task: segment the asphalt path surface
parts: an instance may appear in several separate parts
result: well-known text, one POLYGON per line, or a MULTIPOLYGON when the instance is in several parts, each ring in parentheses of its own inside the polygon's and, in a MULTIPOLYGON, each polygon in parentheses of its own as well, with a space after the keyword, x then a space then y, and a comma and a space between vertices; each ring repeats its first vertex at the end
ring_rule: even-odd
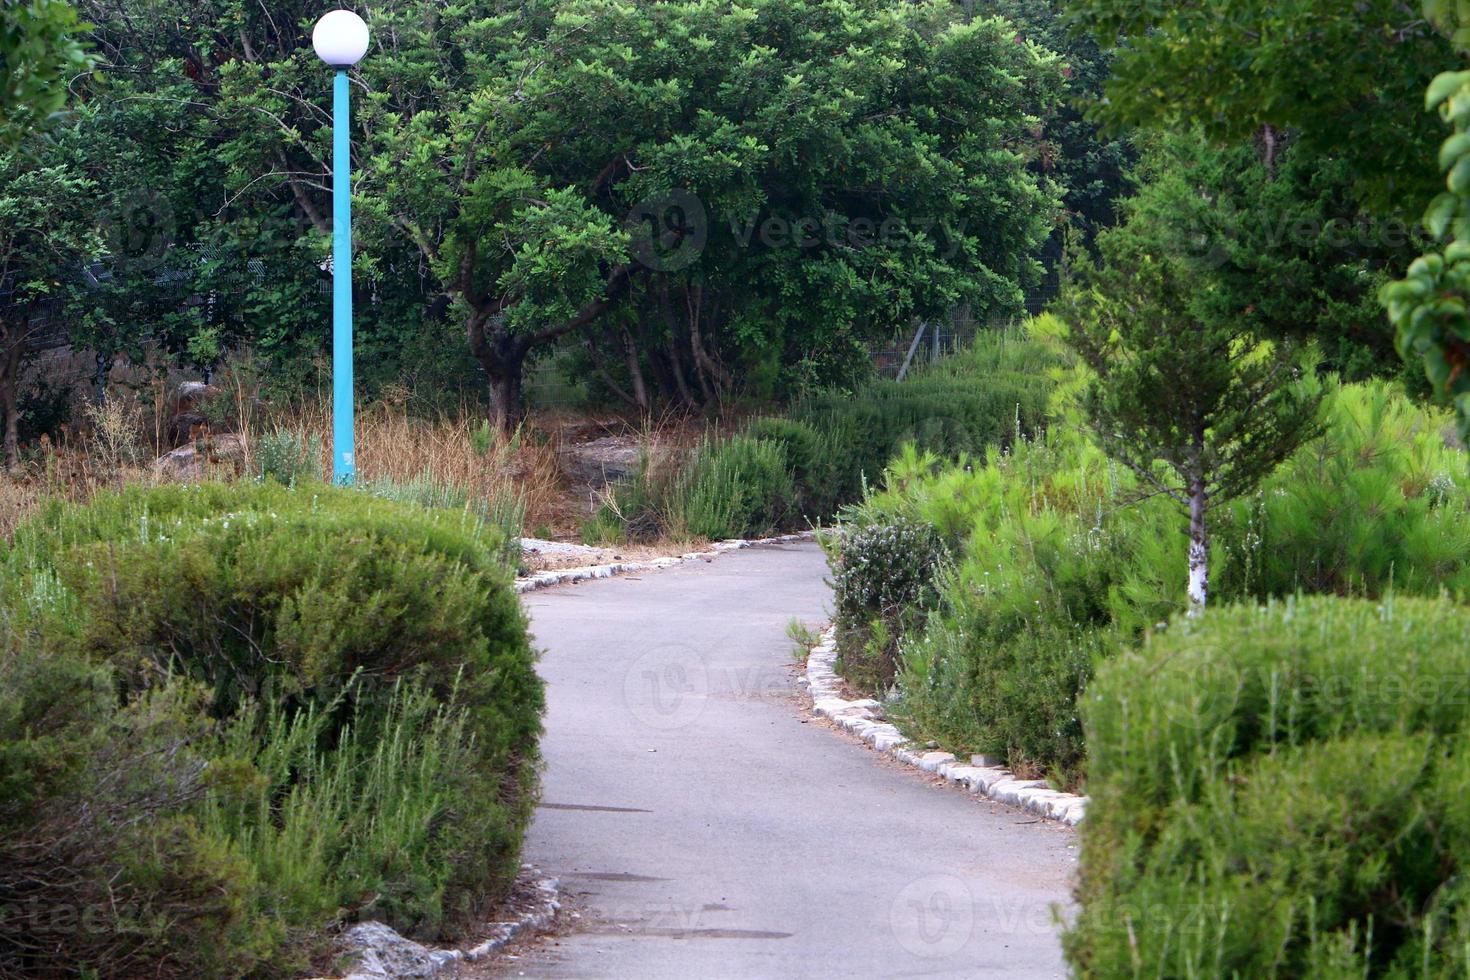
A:
POLYGON ((548 688, 543 801, 528 835, 525 858, 559 879, 578 915, 557 935, 496 966, 498 974, 544 978, 1051 977, 1065 976, 1055 917, 1067 901, 1077 853, 1071 830, 972 796, 887 760, 811 716, 799 685, 787 626, 793 619, 814 627, 830 619, 826 565, 816 544, 756 547, 662 570, 540 591, 526 598, 548 688))

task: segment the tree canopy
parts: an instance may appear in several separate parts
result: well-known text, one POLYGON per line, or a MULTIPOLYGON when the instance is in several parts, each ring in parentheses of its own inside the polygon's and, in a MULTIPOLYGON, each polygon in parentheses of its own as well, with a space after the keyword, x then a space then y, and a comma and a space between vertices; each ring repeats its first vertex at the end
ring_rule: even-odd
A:
POLYGON ((1115 57, 1097 114, 1115 123, 1165 127, 1196 125, 1217 141, 1272 140, 1287 130, 1296 132, 1305 151, 1315 156, 1345 160, 1361 193, 1382 213, 1419 209, 1435 189, 1417 164, 1437 141, 1433 121, 1414 110, 1427 83, 1454 55, 1447 35, 1426 17, 1418 0, 1222 0, 1199 3, 1161 3, 1156 0, 1068 0, 1073 23, 1094 35, 1115 57))
POLYGON ((631 7, 602 0, 571 0, 543 19, 532 6, 498 17, 491 32, 504 40, 487 51, 482 23, 440 20, 430 36, 394 21, 399 51, 368 68, 363 214, 414 243, 465 321, 471 349, 495 386, 498 418, 512 418, 520 368, 531 352, 575 331, 602 352, 603 373, 647 409, 651 390, 695 405, 716 399, 759 366, 810 361, 840 365, 858 338, 966 303, 984 311, 1019 309, 1023 287, 1040 275, 1035 250, 1051 231, 1057 205, 1055 185, 1028 168, 1028 149, 1061 84, 1058 59, 995 18, 964 22, 948 4, 837 3, 806 0, 691 0, 631 7), (390 81, 445 46, 466 53, 453 83, 409 103, 390 81))
POLYGON ((13 146, 64 106, 68 98, 67 85, 72 75, 86 70, 91 61, 80 36, 86 26, 80 22, 74 8, 64 0, 0 0, 0 146, 13 146))

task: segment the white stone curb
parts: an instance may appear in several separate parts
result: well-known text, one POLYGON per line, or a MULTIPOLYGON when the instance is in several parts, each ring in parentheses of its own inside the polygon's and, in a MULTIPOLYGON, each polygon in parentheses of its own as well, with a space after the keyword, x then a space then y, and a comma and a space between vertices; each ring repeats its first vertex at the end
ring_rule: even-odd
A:
POLYGON ((586 580, 606 578, 625 573, 655 570, 695 560, 709 559, 726 552, 754 546, 815 540, 815 531, 805 532, 755 540, 733 539, 713 543, 709 550, 655 559, 645 562, 625 562, 549 571, 515 579, 516 593, 524 593, 552 586, 577 583, 586 580))
POLYGON ((872 699, 846 700, 841 697, 841 683, 834 666, 837 658, 835 630, 829 627, 822 635, 820 643, 809 652, 805 678, 813 703, 813 713, 827 718, 871 745, 901 761, 965 786, 974 792, 992 799, 1074 827, 1082 821, 1089 801, 1087 797, 1051 790, 1045 781, 1020 779, 1003 767, 987 764, 984 756, 972 756, 970 765, 958 763, 954 754, 937 751, 915 751, 897 727, 883 720, 880 703, 872 699))
POLYGON ((357 962, 342 980, 415 980, 436 976, 455 962, 475 962, 495 953, 520 936, 547 929, 552 923, 560 907, 558 879, 542 876, 532 865, 522 864, 522 875, 533 877, 536 900, 532 910, 516 921, 490 923, 490 938, 469 949, 432 949, 407 939, 382 923, 366 922, 354 926, 345 933, 342 940, 357 962))

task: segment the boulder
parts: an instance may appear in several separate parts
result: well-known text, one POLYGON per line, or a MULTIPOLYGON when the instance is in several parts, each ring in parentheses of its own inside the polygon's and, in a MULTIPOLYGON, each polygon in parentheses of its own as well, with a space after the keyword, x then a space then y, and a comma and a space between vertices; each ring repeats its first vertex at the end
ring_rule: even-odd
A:
POLYGON ((208 475, 209 465, 232 465, 237 469, 243 464, 245 455, 245 442, 239 434, 228 433, 203 437, 174 449, 155 460, 153 466, 155 472, 168 479, 183 481, 193 481, 203 479, 208 475))
POLYGON ((436 975, 441 969, 442 961, 428 948, 404 937, 386 925, 375 921, 369 921, 355 925, 342 935, 341 944, 346 951, 345 959, 352 963, 348 973, 348 980, 425 980, 436 975))
POLYGON ((201 427, 207 425, 207 417, 204 411, 204 404, 219 394, 219 389, 200 381, 186 381, 179 384, 169 402, 167 432, 171 445, 180 446, 193 439, 201 427))
POLYGON ((559 462, 562 470, 571 481, 577 484, 598 488, 614 481, 636 475, 639 469, 643 451, 642 442, 631 436, 607 436, 587 442, 563 446, 559 451, 559 462))

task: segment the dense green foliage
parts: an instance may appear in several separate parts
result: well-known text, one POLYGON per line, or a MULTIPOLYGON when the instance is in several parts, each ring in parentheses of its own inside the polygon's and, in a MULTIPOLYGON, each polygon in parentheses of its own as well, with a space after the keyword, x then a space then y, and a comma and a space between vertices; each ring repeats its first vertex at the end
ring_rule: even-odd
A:
MULTIPOLYGON (((900 520, 925 522, 938 530, 955 556, 951 568, 937 568, 940 609, 902 639, 903 660, 894 708, 918 731, 956 748, 1001 755, 1023 771, 1049 773, 1072 784, 1084 778, 1086 752, 1076 703, 1094 668, 1180 610, 1188 540, 1167 499, 1147 495, 1137 477, 1087 441, 1064 416, 1044 436, 957 466, 911 453, 895 462, 886 475, 886 488, 846 515, 849 523, 878 526, 900 520)), ((1461 453, 1445 444, 1443 414, 1415 408, 1382 382, 1333 389, 1322 408, 1325 432, 1298 451, 1255 492, 1218 511, 1210 573, 1223 600, 1288 595, 1307 589, 1376 597, 1390 588, 1431 595, 1470 588, 1470 500, 1461 453)))
POLYGON ((745 425, 742 432, 747 437, 778 444, 781 448, 794 485, 794 496, 782 506, 796 519, 816 523, 834 514, 844 501, 843 494, 848 481, 844 479, 845 457, 849 448, 841 439, 843 433, 817 429, 807 423, 789 418, 772 416, 755 419, 745 425))
MULTIPOLYGON (((1046 374, 1062 363, 1054 351, 1007 330, 983 332, 968 347, 901 381, 879 380, 850 391, 813 394, 791 407, 791 417, 821 434, 834 448, 836 470, 830 500, 838 506, 860 500, 865 483, 877 480, 884 468, 906 443, 946 457, 985 452, 986 447, 1009 444, 1019 432, 1031 432, 1042 424, 1051 385, 1046 374)), ((824 518, 835 512, 835 507, 817 514, 824 518)))
POLYGON ((1419 208, 1434 191, 1419 165, 1435 142, 1433 123, 1416 110, 1426 84, 1455 54, 1447 36, 1424 18, 1418 0, 1370 0, 1346 5, 1336 0, 1214 0, 1208 3, 1160 3, 1153 0, 1066 0, 1074 21, 1114 56, 1098 113, 1117 123, 1179 129, 1200 125, 1214 140, 1233 144, 1255 139, 1268 160, 1290 138, 1315 160, 1343 160, 1361 191, 1382 215, 1419 208))
POLYGON ((436 479, 430 473, 421 473, 411 479, 397 481, 387 478, 359 480, 357 488, 380 498, 421 507, 460 512, 498 532, 498 548, 487 539, 487 546, 498 553, 501 560, 507 567, 519 570, 522 560, 520 533, 524 522, 525 504, 506 489, 489 496, 452 480, 436 479))
POLYGON ((850 393, 832 391, 811 396, 794 405, 790 417, 760 417, 747 422, 733 438, 723 441, 709 439, 687 459, 675 458, 655 467, 646 463, 637 477, 614 488, 612 497, 583 531, 588 540, 646 539, 669 533, 713 538, 746 537, 777 531, 798 530, 830 520, 842 506, 861 499, 869 480, 878 478, 890 457, 904 446, 918 446, 948 459, 1006 444, 1041 424, 1051 386, 1047 373, 1062 363, 1056 352, 1008 330, 981 333, 969 347, 900 381, 875 381, 850 393))
POLYGON ((19 462, 21 375, 28 362, 30 351, 49 315, 65 300, 65 288, 58 274, 58 266, 78 266, 92 258, 99 246, 97 235, 84 213, 85 202, 96 192, 96 185, 48 150, 39 161, 24 148, 12 148, 0 143, 0 413, 3 417, 5 465, 13 470, 19 462))
POLYGON ((18 531, 6 557, 3 703, 0 707, 5 783, 27 791, 5 797, 0 907, 21 910, 0 923, 0 970, 43 976, 90 967, 106 975, 232 976, 293 970, 330 923, 369 915, 424 937, 457 936, 515 875, 520 837, 533 805, 542 692, 497 532, 468 514, 408 507, 349 490, 294 491, 270 483, 129 490, 84 507, 55 505, 18 531), (102 928, 63 945, 46 942, 47 931, 67 908, 98 916, 102 928))
POLYGON ((1354 197, 1349 168, 1343 161, 1317 159, 1296 144, 1282 149, 1270 168, 1252 146, 1214 147, 1193 129, 1182 133, 1141 136, 1142 157, 1134 173, 1135 195, 1119 207, 1132 233, 1175 260, 1199 286, 1202 295, 1193 299, 1202 316, 1229 321, 1259 336, 1298 342, 1315 339, 1323 368, 1351 381, 1398 373, 1400 365, 1373 289, 1414 254, 1412 228, 1400 218, 1378 218, 1362 213, 1354 197))
POLYGON ((646 410, 653 395, 702 405, 731 392, 737 376, 782 378, 796 362, 807 372, 847 371, 857 340, 914 316, 939 316, 961 301, 980 311, 1017 309, 1023 287, 1040 273, 1032 255, 1050 230, 1055 193, 1013 148, 1050 108, 1059 79, 1053 54, 1015 40, 1013 27, 993 18, 961 23, 950 4, 901 5, 871 0, 854 5, 788 0, 726 4, 701 1, 638 6, 576 0, 497 16, 495 31, 469 19, 455 40, 485 51, 429 111, 398 112, 388 97, 374 121, 369 188, 381 188, 372 213, 408 232, 464 315, 473 350, 502 398, 513 400, 523 358, 562 335, 584 329, 608 382, 646 410))
POLYGON ((737 435, 729 440, 708 440, 696 450, 686 467, 676 476, 670 488, 668 504, 672 527, 679 537, 694 536, 715 539, 761 536, 784 527, 795 492, 783 448, 779 444, 737 435))
POLYGON ((714 540, 759 537, 790 528, 801 517, 792 507, 798 496, 784 443, 746 435, 737 435, 727 439, 707 438, 687 458, 667 467, 652 467, 646 462, 637 476, 614 486, 609 499, 583 530, 588 541, 650 540, 668 536, 675 539, 704 538, 714 540))
POLYGON ((1470 845, 1470 771, 1462 750, 1470 717, 1465 678, 1470 677, 1470 612, 1448 601, 1394 597, 1376 601, 1315 597, 1215 610, 1199 620, 1177 620, 1142 646, 1100 667, 1083 708, 1089 747, 1091 804, 1084 825, 1079 915, 1064 940, 1072 967, 1084 976, 1335 977, 1461 976, 1470 966, 1470 921, 1467 917, 1465 863, 1470 845))
MULTIPOLYGON (((768 398, 865 375, 864 343, 915 316, 942 318, 961 306, 980 316, 1011 314, 1041 273, 1038 253, 1053 231, 1062 189, 1035 160, 1064 83, 1059 57, 992 15, 969 17, 951 4, 790 0, 621 6, 598 0, 542 0, 510 6, 487 0, 427 8, 417 0, 397 0, 365 12, 375 42, 353 73, 356 327, 369 392, 396 381, 450 389, 489 382, 493 413, 506 422, 520 411, 525 363, 560 344, 567 364, 600 392, 646 412, 667 404, 712 408, 745 391, 768 398)), ((76 82, 85 99, 64 153, 78 175, 98 181, 103 273, 94 284, 63 260, 50 271, 87 295, 63 319, 75 342, 110 360, 149 354, 206 368, 242 349, 261 355, 279 389, 312 383, 323 348, 330 176, 330 79, 308 44, 316 6, 82 0, 101 71, 76 82)))
POLYGON ((1016 26, 1019 35, 1061 55, 1065 62, 1064 102, 1047 124, 1043 142, 1037 149, 1036 164, 1062 186, 1064 207, 1072 221, 1085 230, 1094 230, 1112 224, 1114 199, 1126 189, 1126 171, 1133 154, 1126 139, 1102 134, 1098 123, 1085 117, 1088 106, 1099 97, 1110 72, 1111 57, 1102 51, 1091 35, 1072 29, 1066 14, 1067 0, 984 0, 973 7, 1003 17, 1016 26))
POLYGON ((834 623, 841 655, 840 673, 867 690, 885 690, 892 682, 899 667, 898 639, 914 629, 937 604, 939 597, 933 569, 948 558, 943 541, 932 526, 900 519, 888 523, 857 527, 825 542, 833 572, 832 584, 838 601, 834 623))
POLYGON ((1125 222, 1097 236, 1098 262, 1080 264, 1056 308, 1068 324, 1067 341, 1091 370, 1081 402, 1094 437, 1110 455, 1132 471, 1147 488, 1177 503, 1191 534, 1186 590, 1192 604, 1203 606, 1208 598, 1209 526, 1213 511, 1252 489, 1313 433, 1319 392, 1301 374, 1312 369, 1291 341, 1265 341, 1242 310, 1253 308, 1256 292, 1234 293, 1209 261, 1180 250, 1175 221, 1191 222, 1186 203, 1201 196, 1188 180, 1178 189, 1166 178, 1124 204, 1125 222), (1171 191, 1173 207, 1148 208, 1171 191))
POLYGON ((11 149, 34 130, 46 124, 49 116, 67 103, 67 84, 72 74, 86 70, 91 61, 79 36, 83 28, 73 7, 64 0, 5 0, 0 5, 0 150, 11 149))

